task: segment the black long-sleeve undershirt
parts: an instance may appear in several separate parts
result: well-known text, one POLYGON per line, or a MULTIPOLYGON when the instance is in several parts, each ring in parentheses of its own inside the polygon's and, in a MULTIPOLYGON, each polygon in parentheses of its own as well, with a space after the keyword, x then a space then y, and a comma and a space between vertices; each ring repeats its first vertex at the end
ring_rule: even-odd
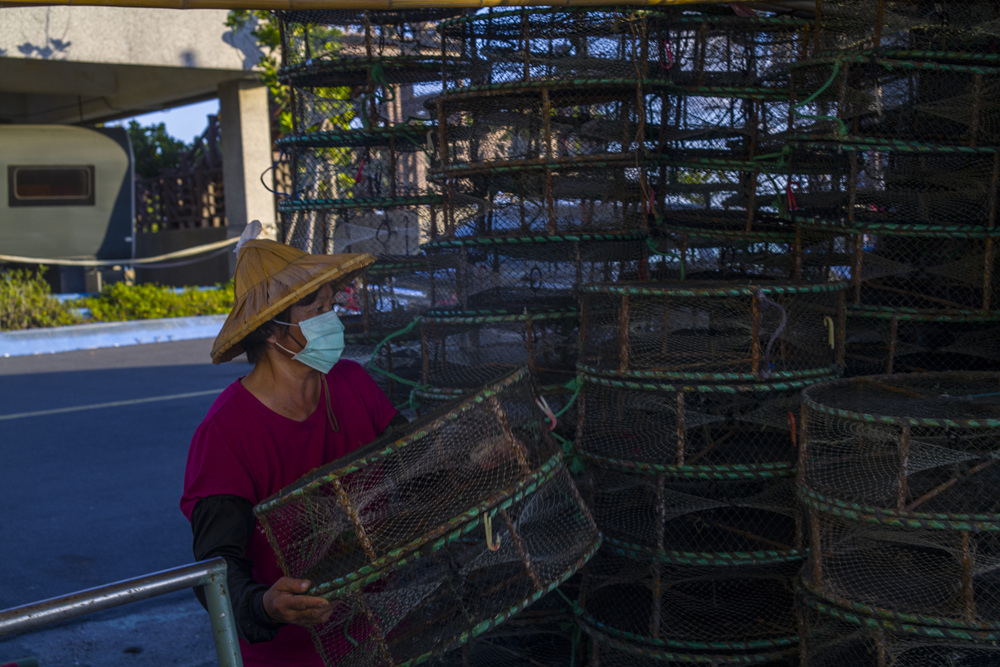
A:
MULTIPOLYGON (((194 557, 199 560, 220 556, 227 561, 227 583, 238 633, 247 642, 252 643, 273 640, 283 625, 272 620, 264 611, 263 598, 269 587, 254 580, 252 573, 252 563, 246 556, 249 540, 255 528, 252 502, 244 498, 231 495, 215 495, 200 500, 195 506, 191 517, 194 557)), ((200 601, 206 605, 201 589, 196 589, 200 601)))
MULTIPOLYGON (((252 574, 252 563, 246 556, 250 538, 255 528, 252 502, 244 498, 232 495, 213 495, 197 501, 191 516, 194 557, 199 560, 220 556, 227 561, 227 583, 238 633, 248 643, 274 640, 283 624, 273 621, 264 611, 263 596, 270 586, 256 582, 252 574)), ((397 412, 384 431, 407 425, 408 421, 402 414, 397 412)), ((198 587, 196 594, 202 605, 206 605, 203 592, 198 587)))

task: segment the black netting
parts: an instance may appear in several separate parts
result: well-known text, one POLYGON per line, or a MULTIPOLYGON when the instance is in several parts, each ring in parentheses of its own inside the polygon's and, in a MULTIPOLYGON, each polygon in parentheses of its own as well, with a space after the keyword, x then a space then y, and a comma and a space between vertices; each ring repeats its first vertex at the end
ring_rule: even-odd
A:
POLYGON ((690 282, 593 284, 581 286, 581 368, 603 374, 611 372, 622 378, 648 378, 731 382, 823 376, 836 373, 838 358, 836 327, 843 283, 805 284, 760 282, 744 286, 731 282, 690 282))
POLYGON ((726 650, 793 647, 798 642, 794 608, 794 576, 799 564, 797 560, 745 565, 678 565, 666 559, 636 559, 604 545, 586 567, 578 611, 582 623, 619 639, 635 638, 646 644, 679 651, 726 650))
POLYGON ((800 597, 799 605, 802 627, 802 661, 812 667, 839 667, 843 665, 854 665, 858 667, 924 667, 928 665, 954 665, 964 667, 987 667, 1000 661, 1000 649, 996 646, 997 637, 992 633, 928 628, 899 622, 879 622, 849 609, 830 604, 820 598, 804 593, 800 597))

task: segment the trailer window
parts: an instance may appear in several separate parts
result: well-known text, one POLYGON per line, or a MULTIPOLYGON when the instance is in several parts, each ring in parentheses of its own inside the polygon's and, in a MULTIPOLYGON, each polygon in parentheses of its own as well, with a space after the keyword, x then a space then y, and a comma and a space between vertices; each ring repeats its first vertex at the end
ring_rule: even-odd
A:
POLYGON ((14 207, 39 206, 67 206, 94 205, 94 172, 96 168, 92 165, 70 166, 12 166, 8 166, 8 182, 9 206, 14 207))

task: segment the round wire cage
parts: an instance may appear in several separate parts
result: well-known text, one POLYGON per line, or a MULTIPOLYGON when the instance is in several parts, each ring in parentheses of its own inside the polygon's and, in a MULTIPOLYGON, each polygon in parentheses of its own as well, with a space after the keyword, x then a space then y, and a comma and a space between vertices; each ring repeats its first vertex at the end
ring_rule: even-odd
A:
POLYGON ((515 162, 447 178, 432 172, 431 178, 436 179, 445 201, 445 216, 435 234, 436 238, 522 234, 543 235, 645 231, 648 223, 648 195, 643 188, 646 171, 627 156, 620 156, 616 159, 587 164, 573 162, 524 164, 515 162))
POLYGON ((437 26, 447 52, 456 54, 470 64, 468 70, 449 82, 449 87, 544 80, 619 78, 625 76, 644 76, 656 67, 650 63, 648 34, 662 24, 662 14, 650 10, 622 7, 527 7, 519 9, 495 8, 443 22, 437 26))
POLYGON ((996 3, 990 0, 950 0, 927 5, 909 0, 884 0, 861 4, 848 0, 825 0, 818 16, 815 37, 817 54, 862 51, 867 49, 925 57, 930 53, 959 62, 1000 62, 996 49, 997 15, 996 3))
POLYGON ((640 642, 626 641, 610 637, 591 626, 581 622, 581 627, 590 639, 588 649, 589 661, 585 664, 609 667, 680 667, 694 664, 724 667, 740 665, 759 665, 763 667, 797 667, 799 663, 797 649, 784 649, 743 652, 689 652, 650 646, 640 642))
POLYGON ((677 565, 735 566, 800 561, 804 555, 794 488, 794 471, 781 468, 781 461, 774 462, 771 470, 753 472, 751 465, 733 469, 690 466, 679 471, 641 474, 634 470, 584 457, 588 471, 580 480, 583 495, 606 542, 628 554, 637 554, 677 565))
POLYGON ((849 310, 954 315, 991 315, 996 309, 994 294, 1000 285, 996 269, 996 246, 1000 231, 964 225, 912 225, 888 223, 864 223, 844 224, 813 220, 801 223, 802 233, 796 249, 801 263, 849 280, 851 287, 847 299, 849 310))
POLYGON ((395 197, 342 199, 279 200, 278 207, 281 218, 281 234, 284 242, 311 253, 366 252, 379 256, 403 256, 418 253, 425 231, 439 214, 441 206, 441 195, 430 192, 416 192, 395 197))
POLYGON ((806 283, 758 282, 750 286, 726 281, 687 281, 670 283, 609 283, 580 285, 581 321, 580 368, 587 373, 624 378, 660 381, 681 380, 719 383, 798 379, 836 374, 843 361, 843 295, 847 283, 806 283))
MULTIPOLYGON (((381 202, 385 207, 397 200, 402 202, 409 198, 419 198, 413 203, 422 204, 432 203, 427 197, 435 195, 435 189, 420 177, 426 165, 420 146, 404 141, 397 143, 387 140, 384 145, 297 148, 288 152, 295 189, 279 201, 279 211, 286 211, 307 208, 378 208, 381 202)), ((372 137, 372 133, 358 132, 359 137, 372 137)))
POLYGON ((958 522, 928 522, 920 527, 852 516, 834 509, 811 509, 807 513, 812 539, 809 563, 802 570, 801 588, 814 597, 872 619, 883 619, 897 623, 994 633, 1000 638, 1000 584, 995 565, 1000 554, 1000 521, 981 519, 973 531, 958 522))
POLYGON ((581 624, 620 641, 637 643, 659 650, 695 653, 742 652, 794 648, 798 643, 794 605, 794 575, 800 564, 796 561, 779 560, 751 565, 706 566, 678 565, 665 559, 639 559, 604 545, 584 569, 581 593, 576 609, 581 624))
POLYGON ((818 59, 801 61, 792 65, 792 86, 798 92, 809 95, 811 102, 796 108, 797 126, 814 134, 851 135, 887 139, 908 139, 960 146, 995 144, 1000 123, 1000 62, 964 64, 955 62, 946 52, 932 57, 894 57, 871 51, 840 53, 818 59))
POLYGON ((354 454, 318 469, 255 507, 255 513, 285 575, 312 580, 312 592, 341 602, 331 620, 310 630, 316 646, 327 665, 417 664, 443 653, 498 625, 559 586, 581 566, 599 545, 600 536, 541 421, 528 371, 522 368, 472 396, 411 425, 403 434, 386 435, 354 454))
POLYGON ((659 280, 704 280, 712 276, 725 276, 736 280, 771 279, 800 279, 803 271, 794 262, 795 229, 789 225, 757 215, 749 220, 744 212, 716 210, 709 213, 701 211, 670 210, 657 220, 650 234, 652 251, 650 275, 659 280))
POLYGON ((799 455, 800 493, 811 504, 879 517, 888 522, 942 522, 993 521, 1000 509, 994 489, 1000 470, 993 468, 1000 418, 1000 374, 988 372, 940 372, 858 377, 810 387, 803 392, 799 455))
POLYGON ((581 455, 602 465, 630 469, 639 474, 666 473, 689 479, 779 477, 787 475, 794 467, 795 425, 800 390, 835 376, 754 384, 670 384, 659 382, 641 382, 580 372, 582 386, 577 403, 580 427, 575 443, 581 455))
POLYGON ((1000 513, 993 491, 996 485, 996 437, 1000 422, 1000 374, 961 372, 871 376, 831 382, 804 390, 798 486, 808 520, 811 546, 810 563, 803 570, 802 587, 813 596, 871 618, 928 627, 1000 630, 1000 589, 993 564, 1000 554, 1000 513))
POLYGON ((844 375, 850 376, 888 374, 903 372, 1000 370, 1000 312, 956 316, 916 313, 909 309, 903 310, 881 311, 873 309, 850 309, 848 320, 844 375))
POLYGON ((380 77, 396 82, 395 77, 424 73, 418 80, 433 80, 440 69, 441 44, 434 30, 437 21, 459 12, 455 10, 429 10, 361 11, 324 9, 291 11, 281 13, 283 57, 279 75, 285 82, 299 87, 349 85, 380 77), (387 63, 379 68, 378 62, 387 63))
POLYGON ((875 137, 854 137, 797 135, 789 139, 789 170, 805 172, 795 177, 794 193, 797 219, 812 218, 846 224, 958 227, 980 227, 992 230, 998 220, 991 193, 999 184, 1000 147, 983 145, 971 147, 906 138, 888 140, 875 137))
POLYGON ((928 665, 959 665, 971 667, 985 667, 996 664, 1000 657, 996 633, 932 627, 873 618, 853 610, 832 604, 802 591, 798 596, 798 608, 800 617, 802 662, 812 667, 840 667, 844 665, 854 665, 858 667, 924 667, 928 665))
POLYGON ((470 237, 428 242, 422 246, 431 272, 430 305, 436 308, 453 308, 467 311, 516 310, 523 308, 536 311, 540 306, 563 307, 575 305, 574 289, 579 283, 594 280, 613 280, 639 276, 644 273, 647 250, 645 233, 596 233, 592 234, 470 237))
POLYGON ((560 308, 528 310, 517 308, 505 312, 497 309, 482 312, 434 309, 426 311, 421 319, 422 373, 420 391, 434 393, 442 398, 459 395, 525 364, 542 385, 563 384, 572 378, 577 357, 578 318, 576 307, 560 308))

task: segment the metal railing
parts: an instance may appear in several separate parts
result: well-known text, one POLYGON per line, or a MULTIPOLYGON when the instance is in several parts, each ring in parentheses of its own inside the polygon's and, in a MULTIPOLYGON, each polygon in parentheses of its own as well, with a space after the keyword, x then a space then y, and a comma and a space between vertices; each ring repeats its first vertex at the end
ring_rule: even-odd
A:
POLYGON ((191 564, 105 585, 42 601, 0 611, 0 637, 28 632, 69 619, 193 587, 203 587, 209 613, 220 667, 243 667, 231 603, 228 595, 225 560, 219 557, 191 564))

